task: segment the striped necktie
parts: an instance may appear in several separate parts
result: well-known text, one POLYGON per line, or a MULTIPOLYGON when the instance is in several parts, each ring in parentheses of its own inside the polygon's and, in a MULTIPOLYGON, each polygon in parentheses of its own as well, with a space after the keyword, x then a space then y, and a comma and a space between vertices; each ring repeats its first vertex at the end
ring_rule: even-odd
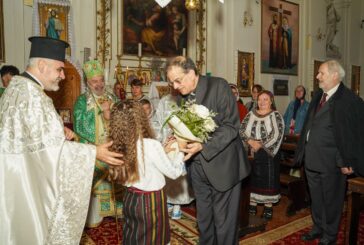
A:
POLYGON ((326 102, 327 100, 326 101, 327 95, 327 93, 324 93, 316 110, 317 113, 323 106, 326 102))

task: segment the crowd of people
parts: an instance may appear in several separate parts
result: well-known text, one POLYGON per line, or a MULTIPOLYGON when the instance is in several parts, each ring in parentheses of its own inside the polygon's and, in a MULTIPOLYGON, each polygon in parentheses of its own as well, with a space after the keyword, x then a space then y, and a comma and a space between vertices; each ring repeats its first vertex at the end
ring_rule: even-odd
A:
POLYGON ((301 85, 296 86, 294 100, 290 102, 283 116, 277 110, 273 93, 256 84, 251 88, 252 99, 245 106, 239 95, 238 87, 229 83, 223 78, 201 75, 190 58, 182 56, 171 58, 166 65, 166 72, 170 93, 161 99, 156 108, 143 93, 143 83, 138 78, 131 81, 131 98, 127 100, 125 91, 118 83, 114 85, 114 94, 106 91, 102 64, 96 60, 86 62, 83 67, 87 88, 86 92, 79 96, 74 106, 74 117, 73 131, 64 126, 51 100, 43 91, 58 91, 60 82, 65 78, 64 69, 65 50, 69 45, 61 40, 44 37, 30 37, 31 49, 29 62, 26 71, 19 75, 18 68, 11 66, 2 66, 1 77, 4 87, 0 95, 0 196, 1 244, 79 244, 84 225, 95 228, 108 216, 122 217, 123 244, 168 244, 170 240, 169 218, 181 219, 181 206, 196 201, 199 244, 238 244, 239 206, 242 180, 250 175, 250 196, 249 215, 257 215, 259 205, 263 206, 262 217, 268 221, 273 218, 273 208, 280 200, 280 158, 279 149, 285 134, 300 135, 295 161, 299 167, 303 162, 311 197, 313 229, 300 238, 305 241, 320 239, 320 244, 335 244, 344 201, 346 177, 354 173, 362 174, 363 144, 363 101, 341 83, 346 73, 338 61, 330 60, 321 65, 317 77, 320 89, 313 97, 310 104, 306 99, 306 89, 301 85), (187 100, 192 100, 217 114, 213 119, 218 126, 205 143, 189 142, 183 147, 178 147, 171 128, 165 125, 165 121, 171 114, 174 107, 179 106, 187 100))

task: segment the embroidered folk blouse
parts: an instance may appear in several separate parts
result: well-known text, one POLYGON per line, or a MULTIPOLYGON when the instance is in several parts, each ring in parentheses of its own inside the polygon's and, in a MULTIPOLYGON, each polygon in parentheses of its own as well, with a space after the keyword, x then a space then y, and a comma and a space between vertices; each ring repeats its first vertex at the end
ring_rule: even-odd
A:
POLYGON ((284 130, 284 122, 282 117, 278 111, 273 111, 265 115, 258 115, 255 110, 249 112, 241 124, 239 132, 240 136, 245 144, 249 139, 261 141, 266 152, 273 157, 277 154, 283 138, 284 130))
POLYGON ((172 179, 175 179, 182 175, 186 174, 185 166, 183 161, 184 155, 182 152, 177 153, 173 159, 169 159, 162 146, 157 140, 145 138, 143 140, 144 148, 142 152, 141 141, 139 140, 137 144, 138 161, 139 165, 138 167, 140 179, 135 183, 130 184, 126 184, 127 187, 134 187, 141 190, 146 191, 152 191, 161 190, 165 185, 165 179, 164 175, 172 179))

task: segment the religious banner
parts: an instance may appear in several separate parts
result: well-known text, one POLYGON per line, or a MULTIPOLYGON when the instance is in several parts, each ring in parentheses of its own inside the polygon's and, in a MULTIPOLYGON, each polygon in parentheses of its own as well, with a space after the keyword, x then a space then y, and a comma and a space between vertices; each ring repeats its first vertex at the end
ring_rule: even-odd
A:
POLYGON ((188 12, 185 7, 185 0, 175 0, 163 8, 154 0, 124 0, 123 3, 123 53, 131 55, 153 56, 170 57, 178 55, 182 55, 187 46, 188 20, 188 12), (138 49, 138 44, 142 43, 142 48, 141 53, 138 49))
POLYGON ((298 74, 299 42, 299 5, 285 1, 279 0, 261 0, 261 14, 262 18, 261 31, 261 73, 273 73, 294 75, 298 74))

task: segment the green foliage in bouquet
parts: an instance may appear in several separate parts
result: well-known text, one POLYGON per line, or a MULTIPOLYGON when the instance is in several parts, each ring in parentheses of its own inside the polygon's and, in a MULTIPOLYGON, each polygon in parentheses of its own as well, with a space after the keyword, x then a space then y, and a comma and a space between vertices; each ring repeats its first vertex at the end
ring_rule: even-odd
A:
POLYGON ((186 126, 192 133, 195 136, 205 142, 209 139, 209 134, 215 131, 217 126, 213 118, 217 113, 208 110, 205 106, 196 104, 194 100, 182 103, 181 107, 174 106, 172 114, 168 117, 165 123, 169 123, 168 122, 172 116, 177 116, 186 126))

